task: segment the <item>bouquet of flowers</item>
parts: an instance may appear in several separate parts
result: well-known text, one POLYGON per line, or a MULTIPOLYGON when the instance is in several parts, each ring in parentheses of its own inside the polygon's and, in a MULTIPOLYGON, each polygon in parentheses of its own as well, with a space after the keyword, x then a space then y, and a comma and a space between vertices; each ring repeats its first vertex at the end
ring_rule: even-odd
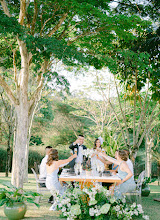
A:
POLYGON ((149 217, 144 215, 144 213, 141 205, 139 204, 133 203, 132 205, 126 204, 126 202, 125 198, 118 200, 117 201, 115 197, 111 196, 110 191, 106 189, 98 184, 94 187, 90 188, 84 188, 81 190, 77 184, 74 189, 73 187, 67 189, 67 190, 63 196, 64 197, 57 196, 56 200, 55 201, 55 205, 57 206, 57 210, 61 210, 61 217, 67 218, 67 220, 81 219, 81 220, 85 219, 90 220, 94 219, 101 220, 108 219, 112 220, 117 219, 123 219, 125 220, 132 219, 135 217, 140 216, 144 219, 149 219, 149 217))
POLYGON ((86 157, 91 158, 92 154, 94 153, 93 149, 86 149, 82 151, 82 154, 86 157))

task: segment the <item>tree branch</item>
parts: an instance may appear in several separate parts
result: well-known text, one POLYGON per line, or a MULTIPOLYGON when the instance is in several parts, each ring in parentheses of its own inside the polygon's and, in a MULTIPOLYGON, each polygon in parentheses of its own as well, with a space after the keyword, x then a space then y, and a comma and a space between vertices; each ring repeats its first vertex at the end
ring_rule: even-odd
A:
POLYGON ((144 137, 147 131, 148 133, 150 131, 152 127, 151 126, 153 122, 160 113, 159 111, 154 117, 153 119, 153 116, 154 110, 157 106, 159 104, 158 101, 154 108, 151 115, 150 119, 148 123, 148 125, 146 125, 146 127, 142 135, 141 136, 140 140, 138 141, 137 145, 138 149, 140 145, 141 144, 144 137))
POLYGON ((8 8, 7 4, 5 0, 0 0, 4 13, 9 17, 11 17, 11 15, 8 8))
POLYGON ((100 31, 104 30, 106 27, 105 26, 103 27, 98 28, 94 31, 88 31, 79 35, 72 40, 69 40, 67 44, 69 46, 76 41, 81 38, 88 35, 95 34, 96 34, 100 31))
POLYGON ((133 146, 135 146, 136 142, 136 133, 135 129, 136 117, 136 100, 137 86, 137 70, 136 68, 135 77, 135 84, 134 99, 134 108, 133 123, 133 146))
POLYGON ((119 105, 120 109, 123 119, 125 126, 126 133, 127 135, 127 141, 128 145, 130 145, 129 132, 127 127, 127 123, 126 118, 122 109, 122 106, 121 105, 119 93, 117 85, 115 78, 115 75, 114 78, 114 82, 116 86, 116 90, 117 92, 119 105))
POLYGON ((40 94, 42 90, 43 86, 43 73, 45 73, 45 70, 46 72, 48 62, 46 61, 45 60, 42 66, 42 70, 41 74, 39 74, 37 81, 38 81, 38 85, 36 89, 32 95, 29 102, 30 108, 29 114, 31 111, 32 113, 32 109, 34 108, 34 105, 37 104, 35 103, 39 101, 40 94))
POLYGON ((68 14, 69 13, 64 13, 62 17, 59 21, 57 25, 52 29, 48 35, 50 37, 55 33, 64 21, 66 18, 68 14))
POLYGON ((36 22, 38 11, 37 4, 37 0, 34 0, 34 13, 32 23, 31 31, 32 35, 34 32, 36 22))
POLYGON ((10 88, 3 78, 2 78, 0 74, 0 84, 6 93, 9 98, 13 104, 15 107, 15 105, 19 105, 19 103, 18 99, 16 99, 12 92, 10 88))
POLYGON ((20 0, 20 9, 19 18, 19 22, 22 26, 23 24, 26 10, 26 0, 20 0))

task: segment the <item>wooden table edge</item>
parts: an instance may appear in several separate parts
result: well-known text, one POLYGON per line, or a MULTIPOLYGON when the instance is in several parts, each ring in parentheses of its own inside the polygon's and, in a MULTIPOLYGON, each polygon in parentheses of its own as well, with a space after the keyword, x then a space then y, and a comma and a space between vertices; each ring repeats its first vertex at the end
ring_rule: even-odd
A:
POLYGON ((79 178, 73 179, 75 178, 65 177, 59 177, 59 180, 60 182, 65 181, 69 181, 84 182, 103 182, 110 183, 114 183, 117 182, 115 183, 121 182, 121 179, 99 179, 85 178, 86 179, 79 178))

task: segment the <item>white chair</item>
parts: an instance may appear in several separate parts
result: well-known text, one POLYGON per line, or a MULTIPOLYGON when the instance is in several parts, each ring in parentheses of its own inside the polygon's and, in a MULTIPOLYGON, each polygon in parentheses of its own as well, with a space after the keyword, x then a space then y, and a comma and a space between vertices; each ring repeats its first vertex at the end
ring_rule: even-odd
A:
POLYGON ((40 184, 40 183, 45 184, 45 181, 47 180, 43 180, 39 179, 34 169, 32 167, 31 169, 35 177, 36 181, 37 191, 38 193, 42 193, 48 191, 49 191, 46 187, 42 187, 40 184))
POLYGON ((141 204, 141 198, 142 184, 145 177, 145 171, 142 171, 139 176, 137 181, 135 181, 136 183, 136 189, 134 191, 130 192, 128 192, 124 194, 128 200, 132 202, 132 198, 134 197, 135 198, 136 196, 136 202, 137 204, 141 204))

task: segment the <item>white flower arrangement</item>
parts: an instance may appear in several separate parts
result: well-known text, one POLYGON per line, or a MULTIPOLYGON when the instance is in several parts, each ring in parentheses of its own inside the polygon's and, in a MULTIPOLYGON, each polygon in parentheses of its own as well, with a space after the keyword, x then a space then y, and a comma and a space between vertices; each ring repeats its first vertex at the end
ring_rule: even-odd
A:
POLYGON ((82 154, 86 157, 92 158, 91 157, 94 152, 93 149, 87 149, 89 148, 85 149, 82 151, 82 154))
POLYGON ((95 185, 95 187, 88 188, 84 188, 81 190, 77 185, 77 183, 75 188, 71 187, 67 189, 63 196, 58 195, 56 199, 55 204, 57 204, 57 210, 61 210, 61 217, 63 217, 67 219, 67 220, 84 219, 90 220, 93 219, 109 219, 111 216, 111 219, 123 219, 125 220, 132 219, 135 217, 140 216, 144 219, 148 220, 149 218, 148 216, 144 215, 144 213, 141 205, 139 204, 133 203, 132 205, 126 204, 126 202, 125 198, 118 200, 110 194, 110 191, 98 184, 95 185))

